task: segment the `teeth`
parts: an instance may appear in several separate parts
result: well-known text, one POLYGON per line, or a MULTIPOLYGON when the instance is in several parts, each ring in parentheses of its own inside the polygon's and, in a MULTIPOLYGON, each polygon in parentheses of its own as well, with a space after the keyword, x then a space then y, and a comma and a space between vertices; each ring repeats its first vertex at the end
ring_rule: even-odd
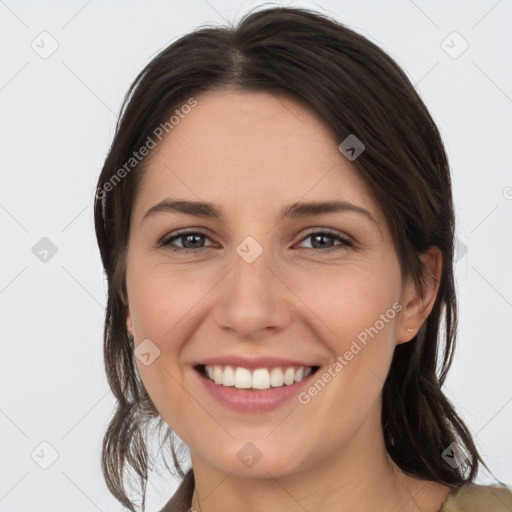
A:
POLYGON ((252 371, 242 367, 238 367, 214 365, 209 366, 207 365, 205 369, 207 375, 215 384, 242 389, 254 389, 261 390, 289 385, 302 380, 311 374, 312 370, 311 367, 287 367, 285 368, 275 367, 270 370, 266 368, 259 368, 252 371))
POLYGON ((230 366, 226 366, 223 373, 222 384, 222 385, 227 386, 234 386, 235 382, 235 373, 232 367, 230 366))
POLYGON ((295 377, 295 371, 293 367, 288 367, 290 368, 287 368, 284 374, 284 382, 286 385, 290 385, 294 383, 295 377))
POLYGON ((221 368, 222 367, 216 366, 214 368, 214 376, 213 374, 214 382, 217 384, 221 384, 223 379, 223 372, 221 368))
POLYGON ((283 371, 279 368, 273 368, 270 374, 270 385, 273 387, 278 387, 283 386, 284 380, 283 371))
POLYGON ((252 388, 259 389, 266 389, 270 388, 270 375, 267 369, 261 368, 263 369, 258 369, 254 370, 252 377, 252 388))
MULTIPOLYGON (((241 367, 237 367, 234 374, 234 386, 238 388, 242 388, 244 389, 251 388, 252 382, 251 374, 250 370, 241 367)), ((218 368, 222 372, 221 366, 216 366, 213 368, 218 368)))

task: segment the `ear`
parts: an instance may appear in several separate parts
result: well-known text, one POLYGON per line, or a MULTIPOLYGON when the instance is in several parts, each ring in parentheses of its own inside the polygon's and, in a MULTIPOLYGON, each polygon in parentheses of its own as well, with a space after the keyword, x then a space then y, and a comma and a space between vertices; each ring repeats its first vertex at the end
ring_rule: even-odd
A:
POLYGON ((133 329, 133 323, 129 307, 127 307, 127 331, 129 335, 134 336, 133 329))
POLYGON ((418 331, 431 312, 437 296, 442 270, 442 252, 438 247, 432 246, 423 254, 420 257, 426 267, 424 280, 421 287, 416 285, 410 278, 403 288, 401 303, 403 308, 397 326, 397 344, 408 342, 415 337, 418 331))

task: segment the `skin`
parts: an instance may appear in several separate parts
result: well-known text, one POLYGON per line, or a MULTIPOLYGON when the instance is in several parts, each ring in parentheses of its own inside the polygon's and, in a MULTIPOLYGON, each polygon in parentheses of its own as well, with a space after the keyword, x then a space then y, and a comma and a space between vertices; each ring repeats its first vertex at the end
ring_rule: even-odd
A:
MULTIPOLYGON (((449 491, 447 486, 406 476, 394 465, 386 452, 381 424, 382 390, 396 344, 410 341, 430 313, 438 288, 437 284, 418 290, 410 279, 403 280, 388 226, 371 192, 348 159, 338 149, 339 140, 312 111, 288 96, 226 90, 204 93, 196 97, 198 103, 154 149, 133 207, 126 270, 128 298, 127 323, 137 346, 148 337, 161 353, 148 367, 136 359, 142 381, 162 417, 189 447, 196 481, 193 507, 204 512, 223 511, 277 512, 310 510, 416 512, 437 512, 449 491), (202 358, 229 353, 253 356, 268 354, 321 363, 320 373, 348 350, 358 334, 373 324, 397 302, 403 307, 307 406, 293 400, 273 411, 257 415, 236 412, 215 403, 202 387, 192 364, 202 358), (322 201, 342 198, 368 210, 377 223, 353 212, 329 213, 313 217, 279 220, 280 208, 298 201, 322 201), (142 220, 146 211, 165 198, 210 201, 223 209, 222 220, 161 211, 142 220), (184 227, 207 235, 195 241, 195 253, 183 254, 157 244, 184 227), (252 236, 264 251, 252 264, 240 257, 235 248, 248 236, 252 236), (326 238, 328 253, 310 237, 328 227, 355 241, 352 248, 334 238, 326 238), (253 467, 245 467, 236 454, 249 440, 261 451, 261 458, 253 467)), ((434 246, 421 257, 439 281, 442 263, 440 250, 434 246)), ((173 247, 184 247, 188 240, 176 237, 173 247)))

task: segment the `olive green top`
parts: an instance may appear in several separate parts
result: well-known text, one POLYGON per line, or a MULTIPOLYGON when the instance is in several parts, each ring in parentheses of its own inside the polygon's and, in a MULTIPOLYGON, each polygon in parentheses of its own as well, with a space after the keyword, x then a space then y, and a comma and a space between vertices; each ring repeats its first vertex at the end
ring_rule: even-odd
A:
MULTIPOLYGON (((467 484, 450 492, 442 506, 438 512, 512 512, 512 490, 507 486, 491 486, 472 484, 467 484)), ((160 512, 189 512, 191 506, 194 487, 194 476, 191 468, 186 474, 183 481, 173 496, 161 510, 160 512)))
POLYGON ((488 486, 473 484, 467 484, 450 493, 444 503, 439 512, 512 512, 512 490, 507 486, 488 486))

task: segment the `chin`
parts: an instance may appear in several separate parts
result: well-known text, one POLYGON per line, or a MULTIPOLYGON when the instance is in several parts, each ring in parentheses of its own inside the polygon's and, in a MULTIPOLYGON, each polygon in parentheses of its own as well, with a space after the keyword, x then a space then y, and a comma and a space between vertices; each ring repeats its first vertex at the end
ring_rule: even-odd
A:
POLYGON ((228 474, 233 477, 263 479, 267 479, 271 477, 279 478, 303 470, 305 454, 303 449, 297 449, 289 444, 280 448, 267 440, 263 442, 257 442, 232 440, 229 446, 223 445, 218 445, 219 453, 212 453, 211 446, 207 447, 207 451, 202 458, 207 465, 220 472, 228 474))

